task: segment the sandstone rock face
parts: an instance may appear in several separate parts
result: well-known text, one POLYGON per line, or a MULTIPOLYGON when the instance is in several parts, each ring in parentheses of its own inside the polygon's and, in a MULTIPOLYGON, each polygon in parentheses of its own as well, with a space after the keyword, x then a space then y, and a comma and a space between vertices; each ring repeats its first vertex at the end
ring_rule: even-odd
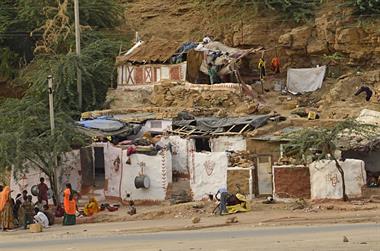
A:
POLYGON ((369 25, 359 25, 348 12, 344 14, 347 15, 342 18, 336 13, 332 11, 316 18, 313 26, 301 26, 291 30, 291 31, 280 36, 278 42, 284 49, 288 56, 305 54, 318 56, 331 55, 337 52, 343 55, 347 60, 345 63, 352 66, 359 65, 365 65, 369 62, 373 65, 380 64, 380 36, 376 28, 376 23, 369 25))
POLYGON ((311 27, 307 26, 303 26, 293 29, 291 32, 293 42, 292 44, 292 48, 296 50, 299 49, 305 49, 311 36, 311 27))
POLYGON ((313 38, 307 45, 307 53, 310 54, 323 54, 328 52, 328 45, 327 41, 323 40, 321 40, 313 38))
POLYGON ((289 48, 293 50, 304 50, 306 47, 311 36, 311 27, 307 26, 302 26, 296 28, 285 34, 279 37, 279 43, 284 47, 289 48))

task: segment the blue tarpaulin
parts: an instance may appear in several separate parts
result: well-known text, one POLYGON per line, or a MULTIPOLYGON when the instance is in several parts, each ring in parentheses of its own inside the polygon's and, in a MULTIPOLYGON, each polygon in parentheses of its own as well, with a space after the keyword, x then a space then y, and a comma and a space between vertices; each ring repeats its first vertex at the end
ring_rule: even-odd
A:
POLYGON ((108 117, 101 117, 91 120, 87 120, 79 121, 78 124, 86 128, 95 129, 100 130, 106 132, 110 132, 119 130, 126 126, 125 125, 125 124, 119 121, 107 118, 108 117))

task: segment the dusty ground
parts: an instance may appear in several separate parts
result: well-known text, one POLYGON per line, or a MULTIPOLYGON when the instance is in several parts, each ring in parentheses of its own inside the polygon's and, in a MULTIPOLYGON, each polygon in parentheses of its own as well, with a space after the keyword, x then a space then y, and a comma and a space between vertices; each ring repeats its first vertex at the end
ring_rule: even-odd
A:
MULTIPOLYGON (((314 203, 309 202, 303 203, 277 203, 268 205, 261 202, 262 200, 257 199, 252 202, 252 212, 237 214, 241 218, 243 223, 266 225, 274 225, 303 224, 309 222, 313 224, 333 222, 339 223, 352 222, 373 222, 380 219, 380 203, 373 203, 362 201, 341 202, 341 201, 314 203)), ((137 214, 133 216, 127 215, 127 210, 124 206, 118 212, 102 212, 91 218, 82 218, 78 221, 85 222, 111 222, 134 221, 140 221, 144 220, 148 222, 152 220, 167 221, 180 220, 177 222, 190 223, 192 217, 201 217, 202 221, 209 222, 212 224, 223 224, 223 217, 213 216, 212 212, 215 207, 215 202, 193 202, 175 205, 170 205, 166 202, 159 205, 147 206, 137 206, 137 214)))

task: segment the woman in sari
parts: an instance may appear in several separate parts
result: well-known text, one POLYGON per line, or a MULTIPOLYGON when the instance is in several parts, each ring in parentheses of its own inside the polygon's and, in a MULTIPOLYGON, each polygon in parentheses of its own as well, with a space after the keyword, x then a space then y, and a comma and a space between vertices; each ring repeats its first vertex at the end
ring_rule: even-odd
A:
POLYGON ((0 194, 0 222, 2 230, 5 231, 14 228, 14 223, 13 208, 12 206, 10 193, 11 193, 9 186, 5 186, 3 190, 0 194))
POLYGON ((74 198, 74 194, 70 183, 68 183, 67 185, 66 183, 66 188, 64 191, 64 214, 63 225, 75 225, 76 223, 76 202, 74 198))
POLYGON ((89 203, 87 203, 84 209, 84 215, 87 216, 91 216, 100 211, 100 208, 98 203, 96 199, 95 198, 91 198, 89 201, 89 203))

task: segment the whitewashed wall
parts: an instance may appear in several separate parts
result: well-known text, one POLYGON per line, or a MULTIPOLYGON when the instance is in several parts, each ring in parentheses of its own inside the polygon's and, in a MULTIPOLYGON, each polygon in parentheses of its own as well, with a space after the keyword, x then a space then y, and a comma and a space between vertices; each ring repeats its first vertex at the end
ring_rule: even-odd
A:
POLYGON ((81 191, 81 184, 82 178, 81 171, 81 167, 80 150, 75 150, 65 154, 62 158, 62 164, 61 168, 58 173, 58 182, 60 185, 59 189, 59 193, 62 194, 65 188, 65 184, 70 183, 71 183, 73 189, 79 192, 81 191))
MULTIPOLYGON (((309 167, 310 171, 311 193, 311 199, 340 199, 343 197, 342 186, 342 181, 341 176, 336 167, 334 161, 325 160, 320 161, 311 163, 309 167)), ((366 182, 366 178, 365 165, 362 160, 350 159, 346 159, 344 162, 342 161, 339 162, 343 169, 345 174, 346 192, 349 198, 356 198, 362 196, 361 188, 366 182)))
MULTIPOLYGON (((59 184, 58 191, 61 196, 62 194, 66 183, 71 183, 74 190, 81 191, 81 173, 80 150, 74 150, 62 156, 61 162, 62 160, 61 168, 57 172, 58 186, 59 184)), ((43 177, 45 178, 45 182, 50 189, 50 183, 48 177, 37 168, 29 168, 27 172, 23 173, 18 173, 15 178, 15 174, 13 169, 12 172, 10 186, 13 191, 11 196, 15 197, 18 193, 22 193, 23 190, 27 190, 30 195, 31 191, 31 187, 40 183, 40 178, 43 177)), ((33 197, 33 202, 37 201, 37 197, 33 197)), ((51 199, 48 203, 54 203, 51 199)))
POLYGON ((214 152, 223 152, 228 150, 231 151, 245 151, 247 147, 245 138, 242 136, 219 136, 221 137, 212 138, 210 139, 211 151, 214 152))
POLYGON ((227 174, 228 160, 227 153, 223 152, 211 152, 203 153, 191 151, 189 161, 190 181, 190 185, 193 195, 193 200, 200 200, 206 198, 208 194, 215 194, 219 188, 227 186, 227 174))
POLYGON ((121 187, 122 189, 121 194, 121 198, 125 200, 127 199, 138 200, 150 200, 154 201, 165 200, 168 186, 168 184, 172 182, 172 158, 169 150, 162 150, 155 156, 150 156, 143 154, 133 154, 129 156, 131 164, 125 164, 128 158, 127 151, 123 151, 123 173, 121 187), (150 178, 150 188, 146 189, 136 189, 134 183, 135 177, 142 173, 150 178), (127 196, 129 194, 129 199, 127 196))
POLYGON ((172 121, 170 120, 147 120, 145 124, 141 129, 140 132, 153 131, 159 132, 163 132, 171 129, 172 123, 172 121))
POLYGON ((122 149, 114 146, 110 143, 102 143, 95 146, 103 146, 104 148, 105 175, 105 182, 104 195, 110 197, 115 197, 120 198, 120 186, 122 171, 123 156, 122 155, 122 149))
POLYGON ((190 151, 190 150, 195 148, 194 141, 195 140, 182 138, 179 136, 169 136, 168 138, 164 139, 164 142, 167 142, 171 144, 172 152, 172 165, 173 171, 175 171, 179 173, 188 175, 189 173, 189 167, 188 162, 190 151))

